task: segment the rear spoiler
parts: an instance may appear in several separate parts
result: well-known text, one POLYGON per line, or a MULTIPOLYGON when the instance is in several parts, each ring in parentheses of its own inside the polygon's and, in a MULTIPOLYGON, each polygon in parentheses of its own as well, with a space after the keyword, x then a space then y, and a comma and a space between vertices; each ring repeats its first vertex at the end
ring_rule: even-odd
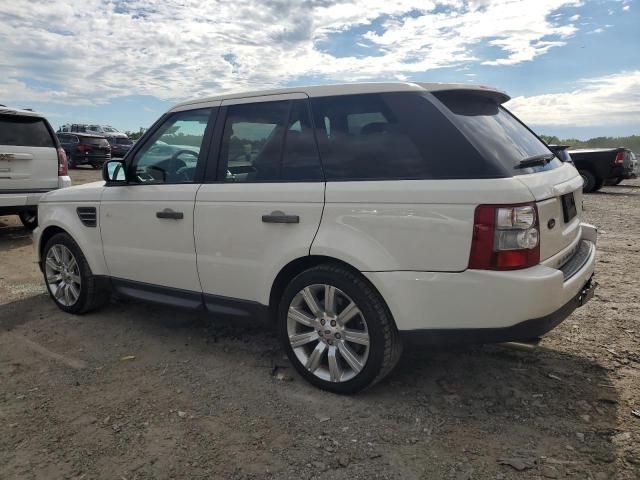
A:
POLYGON ((505 92, 489 86, 460 84, 445 84, 417 82, 415 83, 430 92, 452 92, 456 91, 463 92, 468 92, 491 98, 501 104, 507 102, 511 97, 505 92))

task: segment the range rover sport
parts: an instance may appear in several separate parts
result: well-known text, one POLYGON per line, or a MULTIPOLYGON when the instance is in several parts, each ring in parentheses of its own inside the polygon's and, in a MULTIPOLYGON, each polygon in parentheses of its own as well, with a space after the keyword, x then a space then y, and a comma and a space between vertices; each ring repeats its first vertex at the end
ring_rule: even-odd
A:
POLYGON ((104 181, 45 194, 39 205, 40 225, 33 236, 49 294, 62 311, 81 314, 104 305, 111 293, 229 316, 262 316, 275 321, 284 348, 299 374, 318 387, 340 393, 353 393, 376 383, 393 369, 407 340, 417 340, 426 345, 466 342, 490 343, 537 338, 554 327, 593 295, 596 229, 581 221, 582 178, 572 165, 559 161, 537 136, 501 105, 510 97, 491 88, 446 84, 385 83, 321 86, 219 96, 181 103, 162 116, 122 160, 112 160, 103 167, 104 181))

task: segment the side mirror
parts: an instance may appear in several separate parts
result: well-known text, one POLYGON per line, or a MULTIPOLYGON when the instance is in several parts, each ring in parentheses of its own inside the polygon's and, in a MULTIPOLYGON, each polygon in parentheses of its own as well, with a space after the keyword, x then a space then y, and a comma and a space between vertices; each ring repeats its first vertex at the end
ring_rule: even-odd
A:
POLYGON ((121 160, 111 160, 103 164, 102 175, 105 182, 110 183, 126 183, 125 166, 124 162, 121 160))

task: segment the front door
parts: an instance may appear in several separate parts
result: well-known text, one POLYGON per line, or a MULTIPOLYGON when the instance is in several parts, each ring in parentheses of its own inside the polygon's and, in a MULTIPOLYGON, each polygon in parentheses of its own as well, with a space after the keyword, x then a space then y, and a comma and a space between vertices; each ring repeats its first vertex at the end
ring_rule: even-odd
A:
POLYGON ((201 184, 209 134, 213 112, 211 107, 169 114, 156 130, 128 160, 126 165, 128 184, 121 186, 110 186, 104 189, 100 210, 100 223, 105 259, 111 276, 115 279, 129 281, 128 288, 144 288, 151 285, 201 293, 197 271, 193 231, 194 225, 193 213, 196 193, 201 184))
POLYGON ((197 194, 195 234, 199 273, 207 306, 213 310, 230 312, 216 307, 237 299, 267 304, 272 281, 282 267, 292 260, 307 255, 321 219, 324 197, 324 185, 320 163, 311 125, 306 94, 287 94, 247 100, 239 99, 223 101, 220 113, 221 122, 217 128, 216 138, 220 143, 217 174, 201 187, 197 194))

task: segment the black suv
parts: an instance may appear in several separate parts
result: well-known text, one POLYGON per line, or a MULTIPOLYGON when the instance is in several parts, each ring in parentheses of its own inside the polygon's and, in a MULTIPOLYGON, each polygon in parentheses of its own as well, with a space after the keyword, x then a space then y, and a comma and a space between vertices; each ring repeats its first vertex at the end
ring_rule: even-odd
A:
POLYGON ((67 155, 68 163, 69 168, 74 168, 80 165, 87 164, 97 169, 102 167, 103 163, 111 159, 111 148, 106 138, 102 136, 85 133, 56 133, 62 147, 65 151, 67 155))
POLYGON ((128 151, 132 148, 133 144, 132 140, 126 137, 106 137, 107 140, 111 147, 111 153, 112 157, 124 157, 128 151))

